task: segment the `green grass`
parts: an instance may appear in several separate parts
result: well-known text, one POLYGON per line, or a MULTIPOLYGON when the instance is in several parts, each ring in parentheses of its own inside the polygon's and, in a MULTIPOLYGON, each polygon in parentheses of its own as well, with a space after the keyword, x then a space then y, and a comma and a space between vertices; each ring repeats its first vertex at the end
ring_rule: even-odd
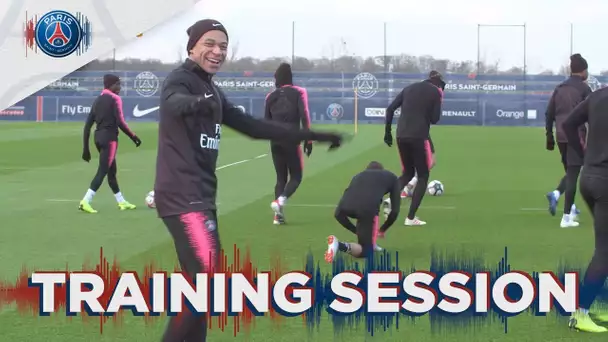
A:
MULTIPOLYGON (((132 124, 144 143, 138 150, 123 136, 118 153, 119 181, 126 198, 141 207, 131 212, 119 212, 109 189, 105 183, 93 202, 100 214, 86 215, 75 210, 96 169, 96 158, 89 164, 81 161, 81 125, 49 123, 1 123, 0 129, 0 279, 14 281, 24 264, 36 269, 78 268, 84 260, 97 258, 101 246, 109 256, 117 256, 123 267, 141 271, 144 264, 153 260, 167 268, 172 268, 176 261, 172 240, 155 212, 143 206, 144 195, 153 188, 157 129, 155 124, 132 124)), ((555 186, 562 172, 558 155, 544 150, 544 134, 534 128, 452 127, 433 127, 438 162, 430 178, 442 180, 447 189, 443 197, 426 197, 418 216, 429 222, 426 227, 408 228, 402 226, 402 216, 380 245, 392 251, 399 251, 401 265, 415 264, 419 269, 428 267, 432 247, 453 251, 465 250, 482 254, 488 262, 497 262, 508 245, 512 267, 528 271, 555 269, 561 257, 584 266, 591 256, 594 243, 590 217, 584 209, 579 229, 559 229, 559 217, 550 217, 545 210, 544 194, 555 186)), ((351 177, 372 160, 380 161, 396 172, 400 171, 396 150, 383 145, 381 126, 362 126, 358 135, 339 151, 329 153, 317 144, 311 158, 306 160, 304 182, 287 209, 289 226, 273 227, 270 208, 275 176, 269 156, 219 170, 220 229, 223 247, 250 248, 252 258, 261 269, 270 268, 272 254, 279 253, 287 269, 302 269, 308 250, 321 260, 327 235, 334 234, 343 239, 351 239, 350 234, 333 221, 331 205, 335 204, 351 177)), ((400 329, 367 337, 364 327, 348 330, 343 335, 335 336, 331 323, 324 318, 319 330, 312 335, 306 334, 301 318, 285 319, 278 328, 267 318, 259 318, 251 333, 233 337, 231 323, 224 334, 215 327, 210 333, 209 341, 418 341, 601 341, 607 337, 575 333, 569 330, 565 322, 554 317, 540 318, 523 315, 509 320, 509 333, 505 335, 499 322, 486 327, 432 335, 427 316, 414 323, 402 319, 400 329)), ((146 325, 141 318, 126 314, 122 326, 106 325, 102 335, 95 319, 84 325, 79 318, 70 320, 61 314, 45 318, 19 313, 12 307, 6 307, 0 314, 1 341, 159 341, 165 325, 165 317, 146 325)), ((268 143, 249 140, 229 131, 222 137, 220 166, 268 153, 268 143)), ((351 130, 352 126, 329 126, 333 129, 351 130)))

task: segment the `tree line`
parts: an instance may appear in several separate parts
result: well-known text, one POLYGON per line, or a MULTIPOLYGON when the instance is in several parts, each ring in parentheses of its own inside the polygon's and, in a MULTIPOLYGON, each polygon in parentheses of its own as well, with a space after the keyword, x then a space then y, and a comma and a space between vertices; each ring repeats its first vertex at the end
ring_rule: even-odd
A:
MULTIPOLYGON (((336 58, 321 58, 311 59, 297 56, 293 57, 275 57, 264 59, 258 59, 251 57, 242 57, 238 58, 234 50, 229 55, 221 71, 226 72, 241 72, 245 71, 260 72, 274 72, 281 62, 291 63, 293 71, 306 72, 343 72, 347 73, 362 72, 392 72, 417 74, 418 73, 426 73, 431 70, 436 70, 443 73, 461 74, 520 75, 524 73, 523 66, 514 66, 507 68, 500 68, 500 60, 492 63, 480 61, 478 66, 476 61, 456 61, 445 59, 437 59, 429 55, 421 56, 415 56, 403 54, 396 56, 382 56, 365 58, 356 56, 343 56, 336 58)), ((156 71, 169 71, 184 59, 181 57, 173 63, 167 63, 157 59, 127 59, 117 60, 112 58, 95 60, 78 69, 78 71, 109 70, 156 71)), ((545 70, 539 75, 569 75, 568 65, 564 65, 558 70, 545 70)), ((600 72, 602 76, 608 76, 608 70, 600 72)))

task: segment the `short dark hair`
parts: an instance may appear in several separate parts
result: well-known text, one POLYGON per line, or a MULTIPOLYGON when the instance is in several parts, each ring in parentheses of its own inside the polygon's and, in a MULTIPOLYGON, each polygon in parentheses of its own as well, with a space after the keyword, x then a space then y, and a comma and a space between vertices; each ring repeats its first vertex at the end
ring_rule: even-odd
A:
POLYGON ((384 169, 383 165, 380 163, 376 161, 373 161, 368 164, 367 169, 380 169, 380 170, 384 169))

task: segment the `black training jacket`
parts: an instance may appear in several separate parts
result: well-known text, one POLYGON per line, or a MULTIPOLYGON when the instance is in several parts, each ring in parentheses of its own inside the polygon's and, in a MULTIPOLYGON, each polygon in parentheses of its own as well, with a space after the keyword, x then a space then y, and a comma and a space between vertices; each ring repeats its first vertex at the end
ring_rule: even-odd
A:
POLYGON ((608 88, 603 88, 592 93, 574 109, 572 113, 563 123, 563 130, 568 140, 568 144, 580 157, 584 157, 583 172, 588 175, 596 175, 608 178, 608 88), (577 138, 579 138, 580 129, 586 122, 588 125, 588 133, 586 143, 577 138))
MULTIPOLYGON (((563 123, 569 116, 575 107, 585 99, 592 91, 588 84, 579 76, 571 76, 556 87, 549 102, 546 112, 546 134, 552 134, 554 124, 556 129, 556 142, 567 143, 568 140, 562 128, 563 123)), ((586 134, 584 125, 579 128, 579 139, 586 134)))
POLYGON ((406 138, 429 139, 430 124, 435 124, 440 120, 442 107, 442 90, 427 80, 415 83, 404 88, 396 97, 386 110, 386 117, 385 126, 387 133, 391 128, 392 122, 396 109, 401 108, 401 114, 398 120, 396 135, 397 138, 406 138))
POLYGON ((339 208, 367 218, 377 216, 379 212, 383 199, 384 195, 389 194, 391 199, 392 209, 391 213, 385 222, 382 229, 383 230, 391 226, 398 216, 400 209, 400 196, 401 188, 399 185, 398 177, 390 171, 381 169, 367 169, 354 176, 344 193, 338 205, 339 208))
POLYGON ((94 123, 96 126, 94 139, 96 143, 103 144, 112 141, 118 141, 119 129, 132 139, 135 135, 130 129, 124 118, 122 99, 116 94, 106 89, 96 99, 93 103, 89 114, 85 123, 84 132, 84 145, 88 146, 91 129, 94 123))
POLYGON ((167 77, 162 86, 160 104, 160 114, 155 186, 155 200, 158 213, 160 217, 172 216, 190 212, 216 209, 217 182, 216 169, 223 124, 254 139, 261 139, 287 141, 298 143, 304 140, 312 140, 327 139, 327 135, 308 131, 302 131, 280 127, 270 121, 257 119, 244 113, 227 99, 221 90, 217 88, 212 80, 213 75, 207 73, 191 60, 187 58, 184 63, 172 71, 167 77))

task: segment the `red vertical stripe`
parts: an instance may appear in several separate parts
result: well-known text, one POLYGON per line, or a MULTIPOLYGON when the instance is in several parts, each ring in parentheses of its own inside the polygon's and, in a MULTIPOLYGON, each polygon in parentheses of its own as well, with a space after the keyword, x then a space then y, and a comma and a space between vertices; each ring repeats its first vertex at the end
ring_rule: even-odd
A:
POLYGON ((43 122, 43 97, 41 96, 37 96, 36 99, 36 122, 43 122))

